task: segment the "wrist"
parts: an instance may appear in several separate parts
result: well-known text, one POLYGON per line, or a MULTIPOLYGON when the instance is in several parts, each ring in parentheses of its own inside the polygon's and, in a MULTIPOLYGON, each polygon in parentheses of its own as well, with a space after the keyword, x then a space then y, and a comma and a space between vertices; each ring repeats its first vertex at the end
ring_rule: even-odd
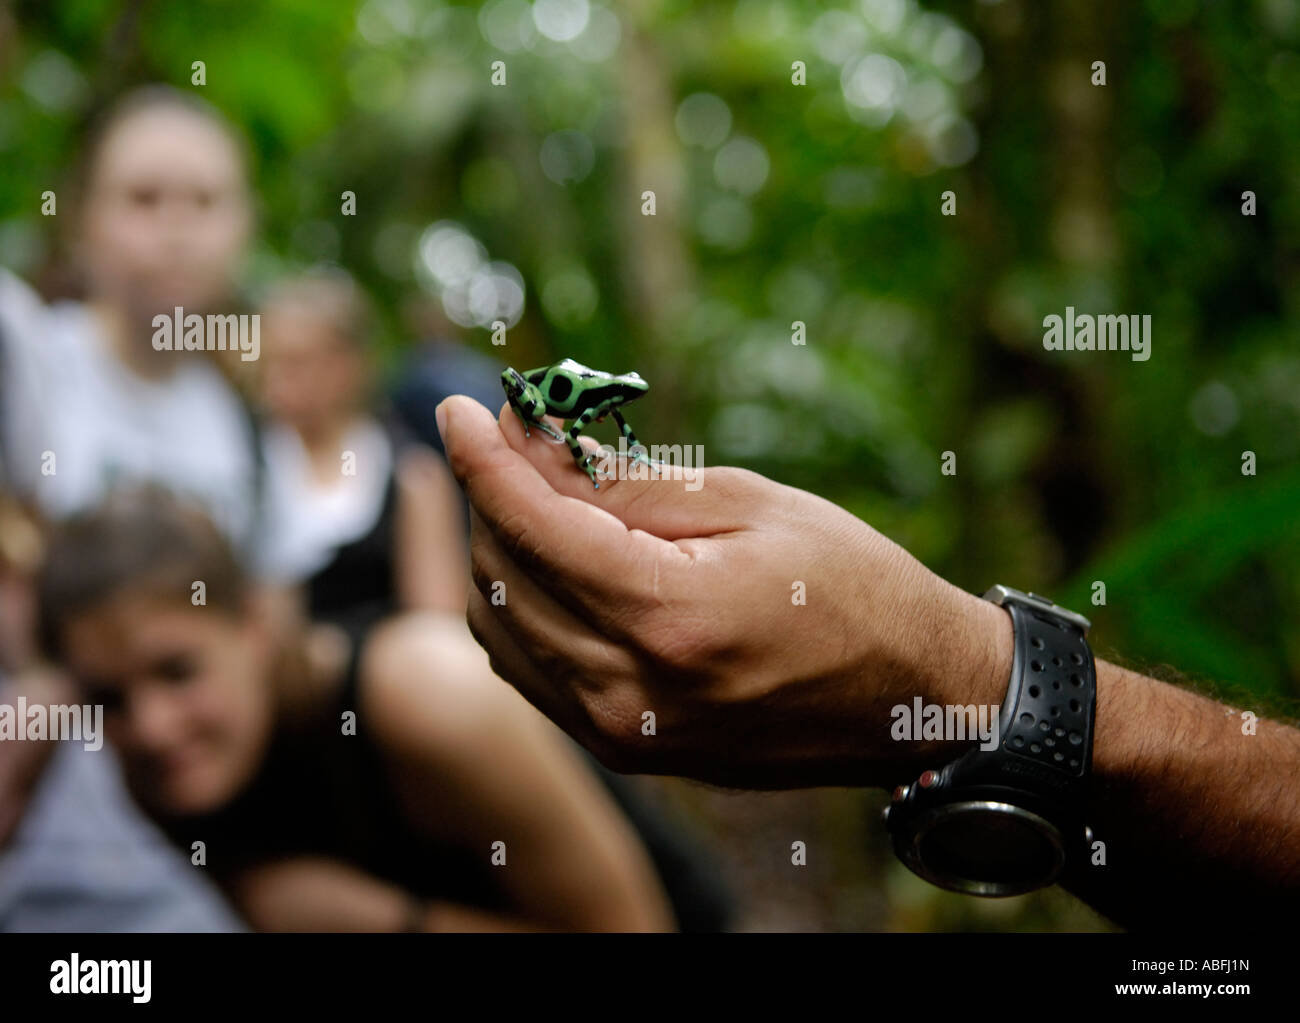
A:
POLYGON ((922 669, 923 677, 928 676, 926 687, 929 701, 945 705, 1001 705, 1006 695, 1014 659, 1014 631, 1010 614, 998 605, 946 583, 949 590, 932 626, 933 641, 929 665, 922 669))
MULTIPOLYGON (((1011 615, 1003 608, 950 584, 936 576, 930 576, 938 588, 928 587, 925 606, 913 613, 914 630, 909 637, 907 692, 895 694, 906 704, 919 697, 923 703, 947 707, 985 706, 1000 709, 1008 691, 1014 656, 1014 633, 1011 615)), ((905 775, 914 776, 926 769, 936 769, 974 746, 978 741, 913 740, 900 743, 886 788, 895 784, 905 775)))

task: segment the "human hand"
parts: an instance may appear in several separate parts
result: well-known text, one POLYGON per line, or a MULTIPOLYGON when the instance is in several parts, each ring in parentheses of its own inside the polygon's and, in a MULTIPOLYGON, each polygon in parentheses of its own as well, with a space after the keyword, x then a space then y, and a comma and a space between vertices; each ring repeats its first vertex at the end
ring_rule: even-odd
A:
POLYGON ((890 709, 919 697, 929 703, 1001 703, 1010 673, 1012 627, 1006 612, 946 582, 859 519, 819 497, 734 467, 709 467, 687 490, 681 469, 663 469, 662 478, 607 480, 595 491, 566 448, 526 439, 519 419, 504 405, 498 421, 478 402, 456 395, 439 405, 438 417, 449 462, 471 503, 473 580, 467 614, 471 631, 489 653, 493 669, 611 768, 626 772, 682 775, 737 787, 776 788, 826 784, 891 786, 934 758, 934 744, 892 740, 890 709), (794 600, 802 583, 807 603, 794 600))

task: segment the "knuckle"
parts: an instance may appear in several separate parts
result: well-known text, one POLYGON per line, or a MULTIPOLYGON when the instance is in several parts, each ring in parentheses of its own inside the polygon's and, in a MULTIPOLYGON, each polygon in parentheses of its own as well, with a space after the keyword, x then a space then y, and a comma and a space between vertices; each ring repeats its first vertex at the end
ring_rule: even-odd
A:
POLYGON ((494 580, 492 571, 488 568, 488 560, 481 544, 476 547, 472 545, 470 570, 471 574, 471 579, 476 589, 486 597, 490 594, 494 580))
POLYGON ((535 531, 529 524, 531 515, 520 512, 516 512, 503 519, 500 523, 497 532, 504 550, 512 559, 523 565, 537 565, 540 560, 540 550, 535 531))
POLYGON ((707 471, 706 486, 713 490, 716 496, 726 501, 745 501, 751 499, 755 490, 762 485, 771 486, 773 482, 754 471, 734 466, 710 466, 707 471))
POLYGON ((646 760, 645 740, 641 732, 643 712, 647 701, 637 698, 633 689, 624 689, 587 694, 580 698, 589 726, 589 749, 605 767, 620 773, 633 773, 644 767, 646 760))
POLYGON ((489 650, 488 662, 489 670, 500 679, 509 683, 513 684, 517 681, 506 665, 502 662, 489 650))
POLYGON ((550 683, 563 691, 574 691, 576 673, 574 665, 564 651, 549 643, 530 637, 528 642, 521 644, 528 658, 540 674, 544 676, 550 683))
MULTIPOLYGON (((471 591, 465 618, 469 633, 474 642, 491 656, 496 656, 501 652, 503 643, 508 645, 508 638, 496 613, 498 609, 494 608, 477 591, 471 591)), ((496 672, 496 665, 491 668, 496 672)))
POLYGON ((467 608, 466 620, 469 631, 473 639, 491 655, 491 650, 486 640, 486 636, 483 627, 483 616, 488 613, 483 602, 471 600, 467 608))

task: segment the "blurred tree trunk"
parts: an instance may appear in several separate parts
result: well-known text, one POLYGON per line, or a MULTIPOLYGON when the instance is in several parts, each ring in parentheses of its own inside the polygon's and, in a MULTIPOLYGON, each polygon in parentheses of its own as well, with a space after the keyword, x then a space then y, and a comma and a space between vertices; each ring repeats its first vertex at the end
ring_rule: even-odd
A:
MULTIPOLYGON (((680 432, 685 414, 677 365, 680 361, 662 350, 696 300, 692 256, 683 234, 688 226, 686 167, 674 124, 675 98, 665 70, 670 63, 661 56, 651 31, 659 6, 658 0, 636 0, 623 7, 622 80, 625 106, 625 187, 619 202, 623 283, 634 315, 641 328, 636 354, 646 367, 608 367, 619 370, 635 368, 650 380, 654 423, 663 430, 680 432), (654 191, 656 215, 642 215, 643 192, 654 191)), ((677 437, 669 439, 685 443, 685 437, 677 437)))
POLYGON ((1121 72, 1112 40, 1123 35, 1115 27, 1119 18, 1115 5, 1094 0, 1066 0, 1052 8, 1056 15, 1051 24, 1053 48, 1047 93, 1055 119, 1057 202, 1052 221, 1052 240, 1055 253, 1063 263, 1088 272, 1107 276, 1115 270, 1119 250, 1111 193, 1113 151, 1110 142, 1114 90, 1123 86, 1111 78, 1121 72), (1094 61, 1106 63, 1106 85, 1092 85, 1094 61))
MULTIPOLYGON (((1067 0, 1048 6, 1021 0, 980 9, 974 22, 985 50, 990 99, 980 121, 987 155, 968 169, 974 201, 965 204, 957 221, 967 245, 981 256, 962 296, 970 322, 984 324, 970 378, 974 389, 965 395, 970 423, 979 424, 991 400, 1037 394, 1052 412, 1056 427, 1026 482, 1034 489, 1020 519, 996 507, 1006 494, 990 494, 973 481, 961 491, 967 528, 979 531, 954 551, 954 566, 965 579, 982 579, 998 567, 985 561, 988 546, 1001 550, 1001 571, 1070 577, 1088 560, 1102 534, 1115 485, 1100 429, 1108 406, 1106 376, 1043 358, 1021 318, 1005 316, 1006 289, 1013 273, 1042 262, 1048 272, 1030 277, 1051 292, 1062 282, 1076 307, 1090 303, 1082 288, 1090 283, 1115 284, 1122 252, 1116 229, 1113 193, 1112 90, 1123 89, 1121 51, 1114 45, 1123 13, 1111 0, 1067 0), (1019 552, 1022 562, 1014 562, 1014 534, 1023 532, 1052 538, 1055 551, 1019 552), (1042 146, 1018 178, 999 175, 1035 136, 1042 146), (1107 85, 1092 85, 1092 62, 1106 61, 1107 85), (993 380, 997 395, 986 394, 979 382, 993 380)), ((1065 309, 1040 309, 1036 293, 1032 321, 1065 309)), ((1120 302, 1125 291, 1116 285, 1110 292, 1120 302)))

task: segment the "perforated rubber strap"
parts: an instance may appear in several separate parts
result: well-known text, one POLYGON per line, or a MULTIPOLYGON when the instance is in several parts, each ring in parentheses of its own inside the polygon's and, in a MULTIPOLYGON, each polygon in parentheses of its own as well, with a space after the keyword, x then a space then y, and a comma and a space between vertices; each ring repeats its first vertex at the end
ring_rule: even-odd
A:
POLYGON ((1036 606, 1011 597, 1001 605, 1012 615, 1015 647, 1012 676, 1003 709, 1001 752, 1023 758, 1073 779, 1083 780, 1090 772, 1096 696, 1095 662, 1083 632, 1078 626, 1036 606))

